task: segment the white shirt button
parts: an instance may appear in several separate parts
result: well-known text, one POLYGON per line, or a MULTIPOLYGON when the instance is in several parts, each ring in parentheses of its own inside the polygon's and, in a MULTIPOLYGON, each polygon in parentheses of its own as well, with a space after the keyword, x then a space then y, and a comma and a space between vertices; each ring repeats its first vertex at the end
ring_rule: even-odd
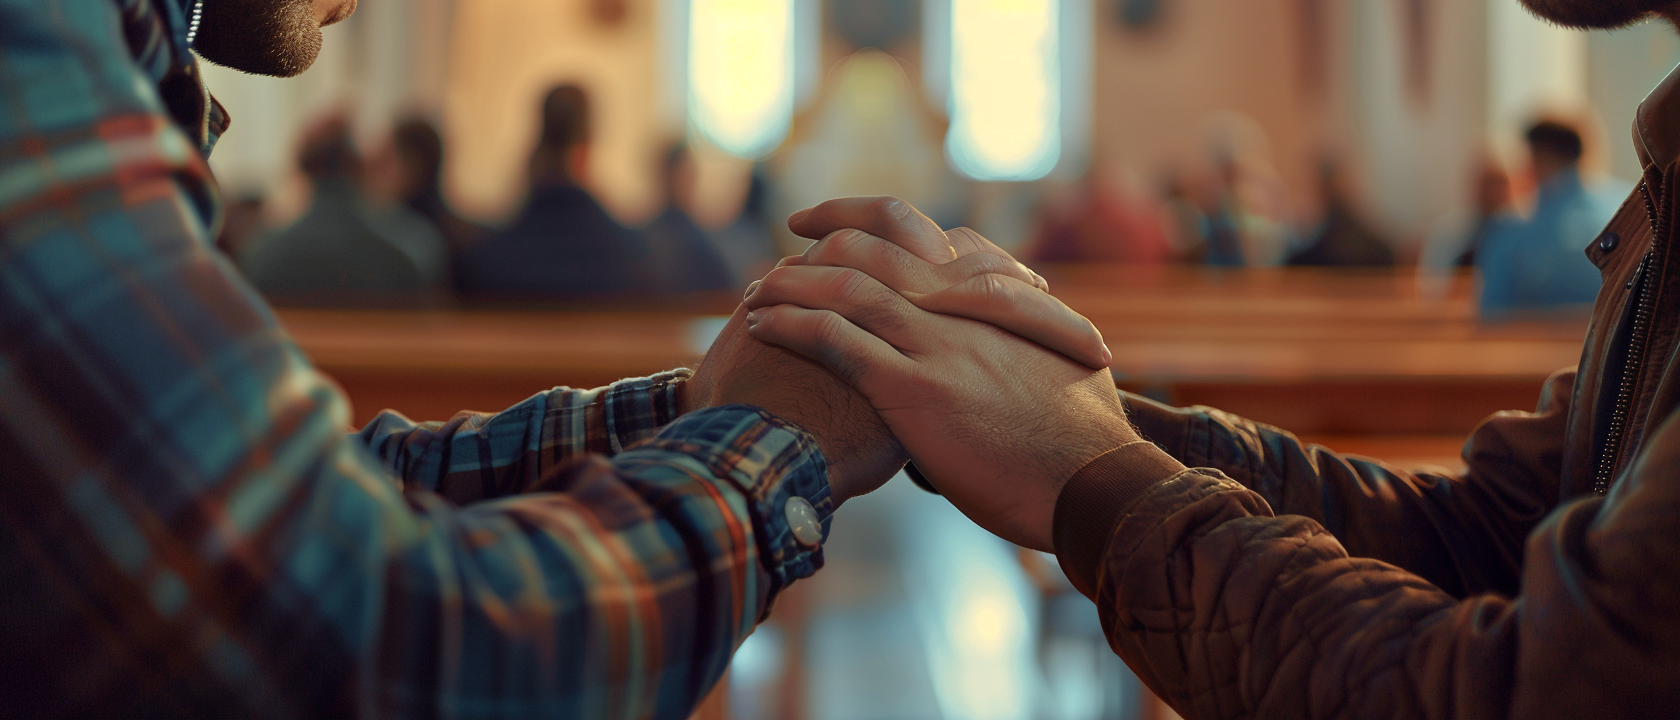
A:
POLYGON ((795 539, 804 546, 815 547, 821 544, 823 537, 821 525, 816 511, 809 501, 801 497, 792 497, 786 502, 785 509, 786 520, 795 539))

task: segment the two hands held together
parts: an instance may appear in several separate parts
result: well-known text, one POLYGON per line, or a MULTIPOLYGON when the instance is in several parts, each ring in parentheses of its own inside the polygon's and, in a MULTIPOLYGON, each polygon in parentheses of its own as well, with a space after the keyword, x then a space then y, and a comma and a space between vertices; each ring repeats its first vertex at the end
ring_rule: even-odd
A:
POLYGON ((813 435, 830 461, 830 483, 837 502, 876 490, 909 460, 962 512, 984 528, 1018 545, 1050 552, 1054 505, 1066 480, 1097 456, 1136 439, 1107 370, 1112 357, 1092 324, 1049 294, 1044 280, 968 228, 945 231, 904 202, 891 198, 844 198, 796 214, 788 221, 794 233, 817 240, 803 256, 787 259, 748 291, 746 301, 711 349, 687 390, 686 409, 736 403, 755 405, 795 423, 813 435))

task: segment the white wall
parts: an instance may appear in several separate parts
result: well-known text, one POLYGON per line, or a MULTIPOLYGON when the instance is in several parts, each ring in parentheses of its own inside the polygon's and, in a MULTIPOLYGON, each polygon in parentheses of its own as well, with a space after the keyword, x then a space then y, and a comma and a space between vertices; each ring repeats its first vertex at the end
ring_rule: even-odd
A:
POLYGON ((1631 141, 1631 130, 1638 104, 1680 61, 1680 37, 1668 23, 1652 22, 1609 33, 1593 33, 1587 37, 1587 85, 1590 102, 1602 120, 1604 141, 1602 148, 1605 168, 1613 175, 1629 181, 1637 181, 1642 171, 1631 141))
POLYGON ((1487 132, 1496 147, 1505 152, 1514 153, 1519 150, 1521 132, 1538 112, 1578 112, 1587 106, 1587 34, 1558 27, 1542 21, 1532 15, 1515 0, 1487 0, 1488 94, 1487 132))
POLYGON ((1431 4, 1428 93, 1423 97, 1407 85, 1404 6, 1394 0, 1357 0, 1350 15, 1348 62, 1354 69, 1349 97, 1353 143, 1362 162, 1363 193, 1374 216, 1404 245, 1419 242, 1438 217, 1468 203, 1472 163, 1482 148, 1486 92, 1484 28, 1487 20, 1481 5, 1473 2, 1431 4))

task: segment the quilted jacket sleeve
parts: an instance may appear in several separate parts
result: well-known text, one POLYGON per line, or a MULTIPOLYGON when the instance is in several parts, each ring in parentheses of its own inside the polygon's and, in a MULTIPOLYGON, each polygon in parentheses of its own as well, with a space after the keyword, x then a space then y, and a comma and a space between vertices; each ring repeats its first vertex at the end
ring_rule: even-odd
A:
POLYGON ((1680 707, 1680 582, 1680 470, 1680 422, 1669 422, 1647 441, 1647 450, 1608 496, 1572 499, 1544 518, 1525 539, 1518 593, 1485 592, 1457 598, 1414 572, 1378 559, 1361 557, 1313 517, 1278 514, 1263 495, 1214 469, 1187 469, 1153 446, 1121 449, 1092 463, 1069 482, 1057 506, 1056 547, 1065 571, 1095 600, 1112 647, 1150 687, 1188 718, 1618 718, 1661 717, 1680 707), (1168 472, 1166 481, 1136 482, 1140 466, 1168 472))
POLYGON ((1548 380, 1534 412, 1501 412, 1487 419, 1464 444, 1462 469, 1400 469, 1369 458, 1339 454, 1322 446, 1303 443, 1288 432, 1209 408, 1176 409, 1136 396, 1125 396, 1127 409, 1142 434, 1187 466, 1212 468, 1260 495, 1275 512, 1310 518, 1330 532, 1354 556, 1383 560, 1420 576, 1457 598, 1484 591, 1516 593, 1526 537, 1558 503, 1559 474, 1574 371, 1565 371, 1548 380))

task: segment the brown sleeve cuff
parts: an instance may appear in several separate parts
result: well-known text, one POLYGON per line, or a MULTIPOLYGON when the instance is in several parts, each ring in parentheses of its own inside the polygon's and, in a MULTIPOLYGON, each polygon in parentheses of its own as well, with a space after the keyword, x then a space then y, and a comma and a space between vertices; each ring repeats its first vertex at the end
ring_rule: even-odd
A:
POLYGON ((1089 597, 1094 596, 1102 560, 1109 540, 1127 510, 1150 488, 1183 472, 1185 466, 1149 441, 1140 440, 1121 446, 1094 459, 1072 477, 1060 493, 1053 515, 1053 542, 1061 568, 1077 590, 1089 597))
POLYGON ((1127 413, 1128 420, 1132 422, 1143 438, 1149 440, 1171 456, 1185 461, 1191 424, 1198 415, 1196 411, 1172 407, 1138 395, 1122 392, 1122 401, 1127 413))

